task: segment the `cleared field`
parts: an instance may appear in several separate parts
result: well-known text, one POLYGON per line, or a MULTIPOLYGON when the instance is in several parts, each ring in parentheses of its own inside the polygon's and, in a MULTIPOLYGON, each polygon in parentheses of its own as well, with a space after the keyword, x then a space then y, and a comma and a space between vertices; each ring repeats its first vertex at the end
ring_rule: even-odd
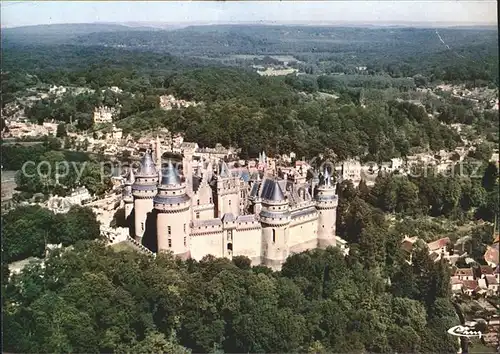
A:
MULTIPOLYGON (((258 55, 240 54, 234 54, 236 55, 232 55, 225 57, 228 58, 239 59, 250 60, 255 58, 258 59, 262 59, 267 56, 262 55, 258 55)), ((296 62, 300 63, 301 61, 290 55, 269 55, 268 57, 284 62, 296 62)))

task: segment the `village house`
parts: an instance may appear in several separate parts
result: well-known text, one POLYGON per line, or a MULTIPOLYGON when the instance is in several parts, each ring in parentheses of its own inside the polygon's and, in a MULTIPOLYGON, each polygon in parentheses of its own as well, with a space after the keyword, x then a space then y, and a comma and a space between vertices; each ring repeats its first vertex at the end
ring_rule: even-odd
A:
POLYGON ((113 117, 117 111, 113 108, 106 107, 104 106, 99 106, 101 107, 97 107, 94 109, 93 118, 94 124, 110 123, 113 121, 113 117))
POLYGON ((474 280, 462 280, 462 284, 463 293, 469 296, 473 296, 479 289, 479 286, 478 281, 474 280))
POLYGON ((500 257, 499 250, 499 243, 496 243, 492 246, 487 246, 486 253, 485 251, 484 258, 485 260, 490 267, 495 268, 499 263, 499 255, 500 257))
POLYGON ((458 279, 462 280, 463 281, 472 281, 474 280, 474 276, 473 269, 471 268, 457 268, 455 271, 454 275, 458 277, 458 279))
POLYGON ((458 294, 462 292, 463 282, 458 276, 451 276, 450 281, 451 285, 451 289, 454 294, 458 294))
POLYGON ((112 139, 119 140, 121 140, 123 136, 123 132, 121 128, 117 128, 113 123, 112 132, 111 130, 111 135, 112 139))
POLYGON ((497 278, 495 275, 486 275, 485 278, 487 286, 488 291, 488 295, 493 296, 498 295, 499 287, 499 282, 497 278))
POLYGON ((447 236, 446 238, 442 238, 438 240, 428 243, 427 245, 429 249, 429 253, 435 253, 440 255, 444 258, 449 257, 450 253, 447 251, 447 247, 450 243, 450 240, 447 236))
MULTIPOLYGON (((436 262, 441 259, 445 259, 447 261, 453 266, 457 261, 462 256, 453 252, 448 251, 448 247, 450 244, 450 239, 447 237, 431 242, 427 243, 428 252, 432 260, 436 262)), ((401 243, 401 247, 406 254, 406 260, 410 265, 412 261, 412 256, 414 244, 418 241, 418 237, 411 237, 405 236, 401 243)), ((474 279, 474 277, 471 278, 474 279)))
POLYGON ((192 101, 188 101, 180 99, 176 99, 173 95, 162 95, 164 96, 160 96, 160 107, 165 110, 171 110, 175 108, 184 108, 192 106, 196 106, 200 104, 199 103, 192 101))

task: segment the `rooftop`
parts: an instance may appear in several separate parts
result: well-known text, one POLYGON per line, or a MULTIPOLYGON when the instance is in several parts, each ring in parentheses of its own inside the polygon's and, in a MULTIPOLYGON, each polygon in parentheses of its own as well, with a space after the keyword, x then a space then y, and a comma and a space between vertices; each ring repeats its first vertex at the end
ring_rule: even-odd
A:
POLYGON ((446 238, 442 238, 438 240, 428 243, 427 245, 430 251, 435 251, 440 249, 444 247, 448 244, 450 243, 450 239, 447 236, 446 238))
POLYGON ((277 180, 266 179, 262 188, 262 192, 261 197, 266 200, 273 201, 284 201, 285 197, 281 188, 277 180))
POLYGON ((455 272, 455 275, 462 275, 469 276, 473 276, 473 272, 472 268, 457 268, 455 272))
POLYGON ((171 161, 169 161, 167 167, 162 172, 161 186, 162 185, 179 185, 181 184, 181 180, 179 176, 178 172, 174 166, 173 165, 171 161))

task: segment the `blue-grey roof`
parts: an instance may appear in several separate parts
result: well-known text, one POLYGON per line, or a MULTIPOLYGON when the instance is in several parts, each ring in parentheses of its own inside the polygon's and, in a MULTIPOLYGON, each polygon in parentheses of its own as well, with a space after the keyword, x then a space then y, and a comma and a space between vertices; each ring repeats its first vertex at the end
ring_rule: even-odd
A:
POLYGON ((252 222, 256 221, 256 218, 254 214, 250 214, 246 215, 241 215, 237 217, 237 222, 252 222))
POLYGON ((338 196, 334 194, 330 195, 320 195, 318 192, 315 199, 319 201, 325 201, 334 200, 338 199, 338 196))
POLYGON ((325 166, 324 170, 323 177, 322 185, 327 187, 331 187, 331 177, 329 172, 326 166, 325 166))
POLYGON ((235 220, 235 218, 233 214, 231 213, 225 213, 222 218, 222 221, 225 222, 234 222, 235 220))
POLYGON ((263 209, 260 211, 260 215, 264 217, 278 219, 287 217, 291 214, 290 213, 288 210, 280 211, 271 211, 263 209))
POLYGON ((150 184, 148 185, 144 184, 140 184, 134 183, 134 185, 132 185, 132 189, 135 190, 144 190, 142 191, 156 190, 157 188, 156 184, 150 184))
POLYGON ((222 225, 222 220, 217 218, 216 219, 202 220, 193 220, 192 222, 194 227, 203 226, 209 226, 213 225, 215 226, 222 225))
POLYGON ((250 192, 250 196, 252 197, 256 197, 258 196, 259 188, 261 183, 258 181, 256 181, 252 186, 252 188, 250 192))
POLYGON ((166 170, 165 168, 162 172, 161 186, 162 185, 177 185, 181 184, 181 180, 179 174, 177 170, 169 160, 166 170))
POLYGON ((284 201, 285 197, 281 188, 277 180, 266 179, 264 183, 261 196, 264 199, 271 201, 284 201))
POLYGON ((125 184, 130 185, 132 185, 135 181, 135 177, 133 172, 133 168, 131 167, 129 167, 129 172, 125 184))
POLYGON ((127 196, 131 196, 132 194, 132 192, 131 187, 126 185, 123 189, 122 195, 125 197, 127 196))
POLYGON ((228 166, 227 165, 224 161, 221 161, 219 172, 219 176, 222 178, 228 178, 231 176, 229 170, 228 166))
POLYGON ((242 172, 241 170, 240 177, 244 180, 242 181, 249 182, 250 178, 250 176, 248 172, 248 171, 243 170, 242 172))
POLYGON ((158 175, 151 154, 152 153, 148 150, 143 156, 140 163, 140 167, 138 172, 137 175, 143 177, 154 177, 158 175))
POLYGON ((313 215, 316 213, 316 209, 314 208, 306 208, 304 209, 292 212, 291 215, 292 218, 296 218, 304 216, 313 215))
POLYGON ((189 196, 185 195, 168 196, 164 195, 158 194, 153 199, 154 203, 161 204, 177 204, 184 203, 190 200, 189 196))

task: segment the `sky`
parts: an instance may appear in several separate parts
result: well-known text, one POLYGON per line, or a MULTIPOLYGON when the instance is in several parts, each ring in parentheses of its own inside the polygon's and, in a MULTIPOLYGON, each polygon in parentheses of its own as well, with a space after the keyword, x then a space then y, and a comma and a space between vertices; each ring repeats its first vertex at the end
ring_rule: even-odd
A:
POLYGON ((240 22, 293 23, 310 24, 344 22, 370 24, 427 23, 480 24, 497 25, 497 1, 481 0, 474 1, 460 0, 447 1, 427 0, 421 1, 399 0, 386 1, 366 0, 364 1, 240 1, 202 1, 166 2, 156 1, 152 2, 140 1, 131 2, 121 1, 82 2, 76 1, 1 1, 1 27, 12 27, 43 24, 78 23, 111 22, 115 23, 138 22, 181 24, 190 23, 229 23, 240 22))

